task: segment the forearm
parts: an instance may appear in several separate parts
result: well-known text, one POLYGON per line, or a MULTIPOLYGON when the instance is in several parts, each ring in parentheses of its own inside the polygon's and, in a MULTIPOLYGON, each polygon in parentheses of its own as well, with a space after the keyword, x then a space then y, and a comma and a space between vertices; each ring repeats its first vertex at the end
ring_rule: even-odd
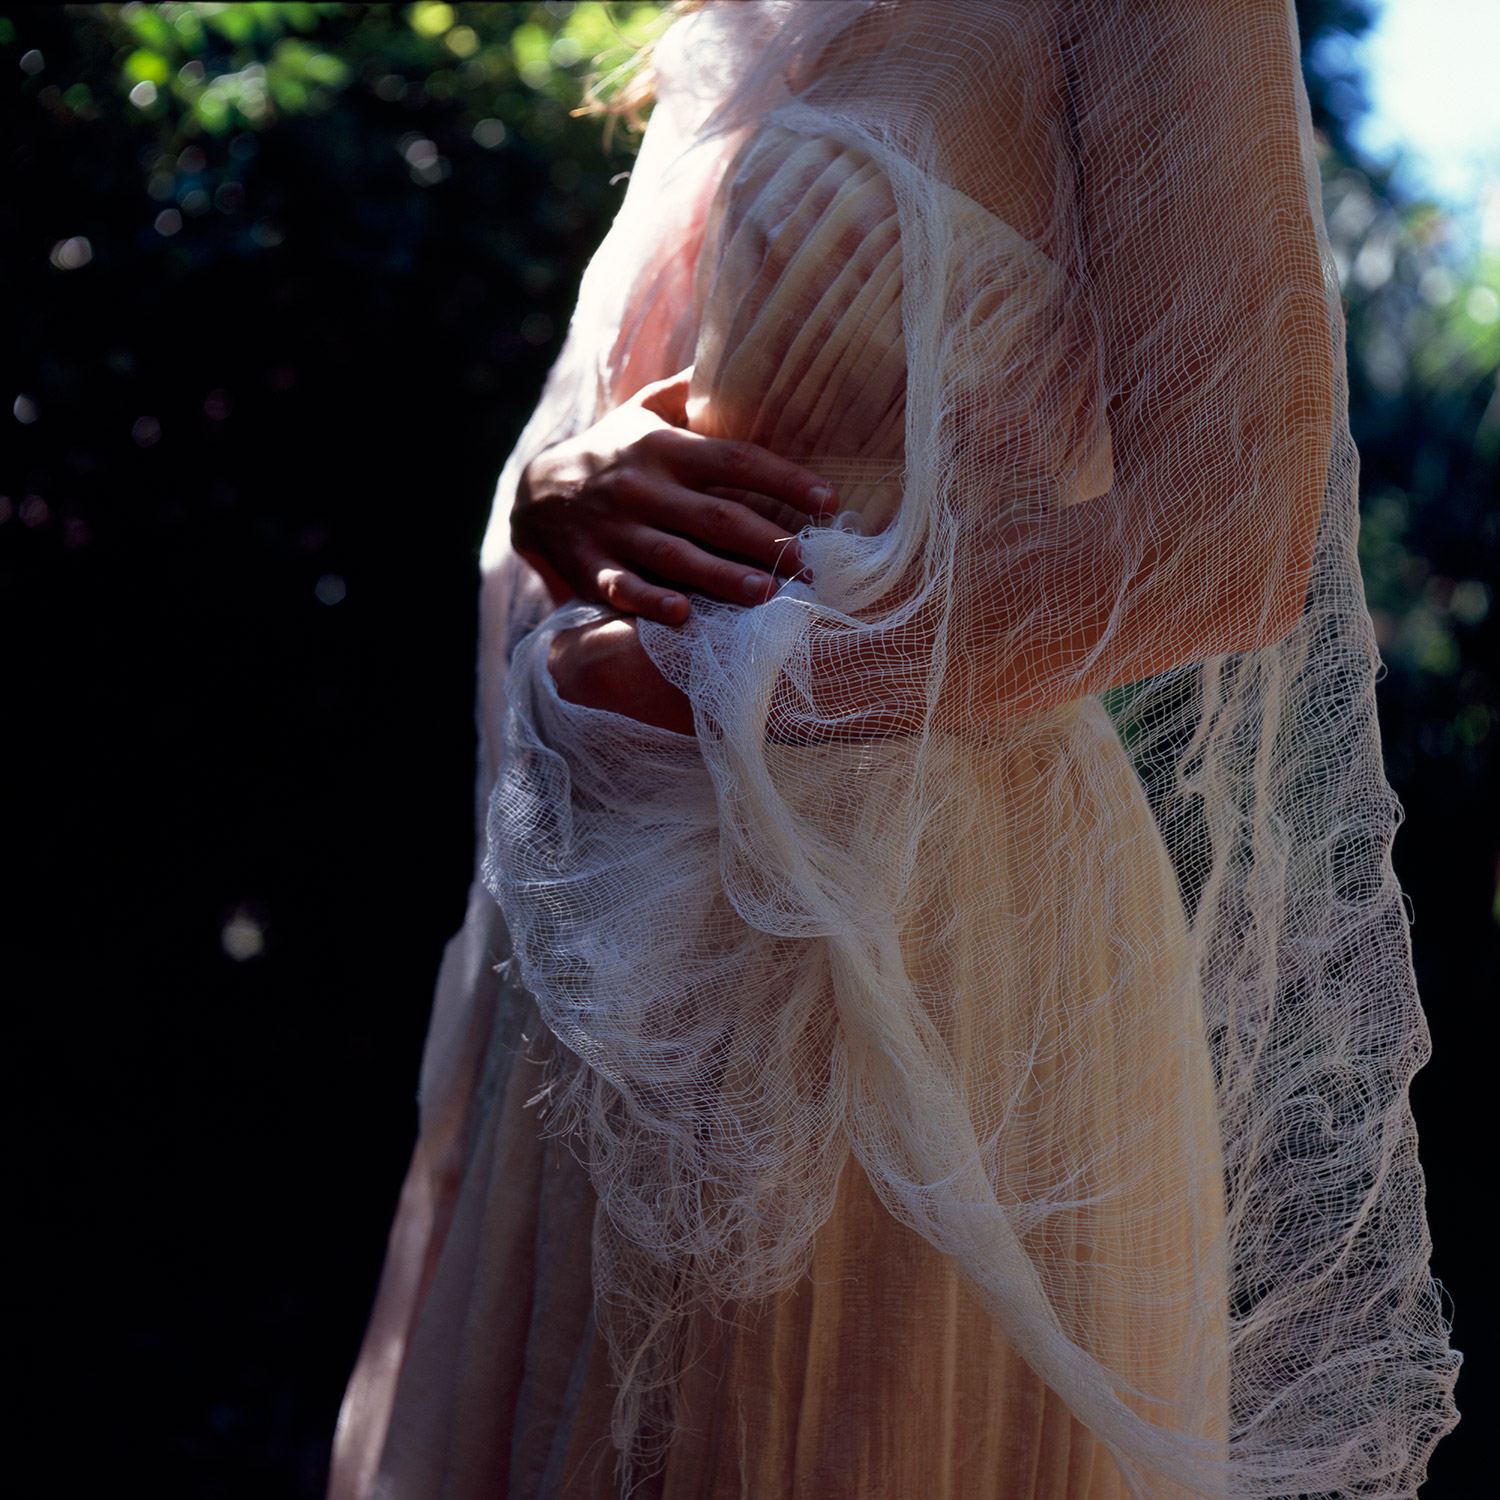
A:
POLYGON ((1143 514, 1116 495, 1058 510, 1035 509, 980 538, 967 539, 857 624, 826 615, 811 624, 803 647, 773 696, 769 732, 775 738, 841 740, 921 733, 927 726, 970 731, 1153 676, 1185 663, 1273 644, 1293 628, 1304 609, 1320 487, 1309 477, 1305 507, 1273 517, 1212 507, 1208 496, 1193 517, 1143 514))
POLYGON ((561 698, 581 706, 616 713, 649 725, 687 735, 694 734, 691 700, 666 680, 644 650, 633 619, 609 619, 563 631, 553 639, 547 667, 561 698))
MULTIPOLYGON (((900 612, 900 624, 814 622, 803 653, 771 695, 766 733, 789 742, 837 742, 920 734, 929 724, 949 730, 982 729, 999 719, 1037 711, 1221 653, 1270 644, 1291 628, 1301 611, 1308 573, 1301 529, 1274 537, 1229 570, 1215 553, 1233 538, 1207 529, 1174 548, 1144 528, 1121 525, 1098 501, 1011 526, 925 585, 926 597, 916 609, 900 612)), ((632 620, 616 619, 565 631, 555 640, 548 666, 563 698, 681 733, 694 733, 691 700, 665 679, 646 653, 632 620)))

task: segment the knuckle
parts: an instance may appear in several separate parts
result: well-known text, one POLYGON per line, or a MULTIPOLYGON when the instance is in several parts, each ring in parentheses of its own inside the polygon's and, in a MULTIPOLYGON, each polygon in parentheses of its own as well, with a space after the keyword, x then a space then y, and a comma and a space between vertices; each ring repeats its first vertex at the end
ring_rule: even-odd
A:
POLYGON ((733 540, 738 533, 738 522, 737 506, 732 502, 718 497, 705 497, 701 518, 702 529, 705 539, 718 543, 733 540))
POLYGON ((754 475, 757 465, 757 451, 753 445, 742 441, 729 441, 724 451, 724 467, 728 474, 747 488, 748 482, 754 475))
POLYGON ((654 487, 650 477, 633 467, 624 467, 613 475, 610 482, 611 499, 620 507, 629 510, 638 510, 648 502, 654 487))
POLYGON ((681 558, 681 547, 676 539, 663 533, 657 533, 646 545, 643 560, 652 571, 666 575, 670 574, 679 567, 681 558))
POLYGON ((673 432, 668 428, 657 428, 647 432, 637 439, 635 446, 640 453, 649 458, 658 459, 666 456, 671 452, 673 432))

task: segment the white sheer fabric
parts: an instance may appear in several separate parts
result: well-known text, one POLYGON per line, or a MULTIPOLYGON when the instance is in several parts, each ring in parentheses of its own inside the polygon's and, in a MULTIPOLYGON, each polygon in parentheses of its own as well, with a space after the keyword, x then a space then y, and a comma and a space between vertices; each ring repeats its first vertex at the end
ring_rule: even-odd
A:
MULTIPOLYGON (((501 483, 485 555, 481 792, 493 786, 485 876, 509 927, 513 1030, 530 996, 555 1039, 545 1118, 585 1163, 599 1202, 592 1275, 619 1386, 613 1436, 635 1474, 671 1459, 681 1386, 708 1308, 783 1294, 802 1279, 844 1191, 851 1154, 887 1212, 953 1260, 977 1303, 1143 1495, 1412 1495, 1450 1412, 1454 1367, 1433 1287, 1406 1086, 1427 1048, 1388 851, 1398 811, 1381 773, 1373 700, 1376 659, 1355 560, 1356 464, 1344 415, 1342 326, 1319 219, 1317 176, 1291 17, 1283 4, 878 3, 716 4, 673 27, 658 50, 659 101, 620 216, 586 276, 565 350, 501 483), (696 430, 760 441, 838 482, 846 515, 802 540, 810 577, 750 610, 698 600, 684 627, 641 626, 647 652, 694 703, 696 739, 563 702, 544 670, 552 634, 599 612, 577 605, 553 615, 505 538, 516 476, 534 454, 690 362, 696 430)), ((463 1176, 473 1152, 477 955, 504 959, 502 928, 479 906, 444 975, 423 1075, 423 1181, 463 1176)), ((340 1442, 373 1473, 388 1396, 370 1399, 365 1438, 354 1389, 340 1442)), ((383 1357, 397 1371, 422 1302, 415 1270, 383 1357)))

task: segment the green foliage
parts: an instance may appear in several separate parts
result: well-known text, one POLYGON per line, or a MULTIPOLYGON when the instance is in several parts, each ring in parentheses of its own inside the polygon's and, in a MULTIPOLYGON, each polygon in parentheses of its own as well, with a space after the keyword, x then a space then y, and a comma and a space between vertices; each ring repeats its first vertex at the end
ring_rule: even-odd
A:
MULTIPOLYGON (((541 242, 586 248, 618 203, 608 137, 595 120, 574 118, 592 75, 606 98, 630 77, 632 59, 665 25, 664 7, 641 0, 378 5, 327 3, 137 3, 67 7, 79 59, 71 75, 20 76, 20 87, 57 121, 102 121, 132 136, 153 231, 143 242, 184 266, 282 244, 274 212, 249 227, 236 205, 249 204, 255 140, 282 124, 326 173, 348 183, 363 216, 389 224, 388 267, 403 265, 426 208, 417 201, 491 151, 543 180, 478 229, 496 273, 547 301, 526 324, 530 341, 559 326, 566 273, 541 242), (400 215, 378 206, 387 189, 373 163, 381 154, 407 194, 400 215)), ((1390 673, 1384 703, 1404 702, 1387 735, 1390 771, 1399 788, 1423 759, 1464 759, 1472 778, 1486 772, 1500 738, 1493 610, 1499 543, 1494 503, 1500 447, 1500 250, 1476 247, 1435 204, 1403 200, 1353 146, 1348 130, 1363 108, 1354 40, 1371 25, 1370 0, 1298 0, 1311 108, 1323 142, 1325 211, 1347 311, 1351 422, 1361 449, 1365 527, 1360 546, 1369 602, 1390 673)), ((16 24, 0 16, 0 45, 11 46, 16 24)))
MULTIPOLYGON (((469 220, 495 280, 540 301, 524 326, 531 346, 548 347, 564 324, 570 277, 619 204, 618 184, 637 138, 579 113, 592 81, 606 95, 631 75, 633 61, 667 23, 663 5, 635 0, 574 4, 564 0, 386 5, 324 3, 138 3, 76 6, 54 19, 68 31, 68 46, 51 46, 43 73, 17 72, 21 107, 40 106, 54 131, 119 139, 138 163, 142 221, 134 252, 161 257, 179 273, 284 245, 288 153, 309 174, 338 184, 327 205, 329 229, 348 235, 347 253, 397 272, 407 269, 434 225, 432 195, 487 206, 469 220), (256 172, 262 145, 284 163, 278 177, 256 172)), ((109 261, 132 216, 118 217, 90 239, 90 253, 109 261)))
POLYGON ((1422 760, 1437 760, 1482 781, 1494 755, 1497 707, 1492 614, 1499 543, 1494 497, 1500 485, 1500 402, 1495 395, 1500 359, 1500 257, 1491 246, 1476 246, 1453 215, 1426 201, 1406 202, 1391 193, 1383 176, 1328 146, 1323 159, 1325 213, 1346 307, 1352 423, 1362 456, 1361 564, 1376 634, 1389 674, 1384 690, 1386 704, 1403 699, 1400 715, 1388 713, 1387 766, 1399 790, 1422 760))
POLYGON ((280 118, 326 112, 340 93, 362 78, 384 96, 411 98, 414 91, 483 118, 522 128, 541 97, 571 110, 579 106, 590 71, 619 79, 640 49, 665 23, 660 4, 475 3, 453 5, 424 0, 406 6, 268 2, 242 4, 192 3, 101 5, 85 8, 115 58, 113 94, 118 104, 160 125, 164 148, 180 148, 199 136, 221 137, 235 130, 263 131, 280 118))

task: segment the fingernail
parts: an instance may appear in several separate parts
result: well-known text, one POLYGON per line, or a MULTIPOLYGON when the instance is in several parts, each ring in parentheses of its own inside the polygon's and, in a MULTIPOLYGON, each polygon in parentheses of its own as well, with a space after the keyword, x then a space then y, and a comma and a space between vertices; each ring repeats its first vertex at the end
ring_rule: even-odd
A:
POLYGON ((676 594, 668 594, 662 598, 662 608, 675 612, 687 606, 688 602, 684 596, 676 594))
POLYGON ((742 587, 745 597, 756 602, 761 602, 770 597, 775 592, 775 584, 773 580, 764 575, 756 573, 748 573, 743 576, 742 587))
POLYGON ((833 501, 833 490, 824 484, 810 490, 810 499, 820 506, 826 506, 833 501))

